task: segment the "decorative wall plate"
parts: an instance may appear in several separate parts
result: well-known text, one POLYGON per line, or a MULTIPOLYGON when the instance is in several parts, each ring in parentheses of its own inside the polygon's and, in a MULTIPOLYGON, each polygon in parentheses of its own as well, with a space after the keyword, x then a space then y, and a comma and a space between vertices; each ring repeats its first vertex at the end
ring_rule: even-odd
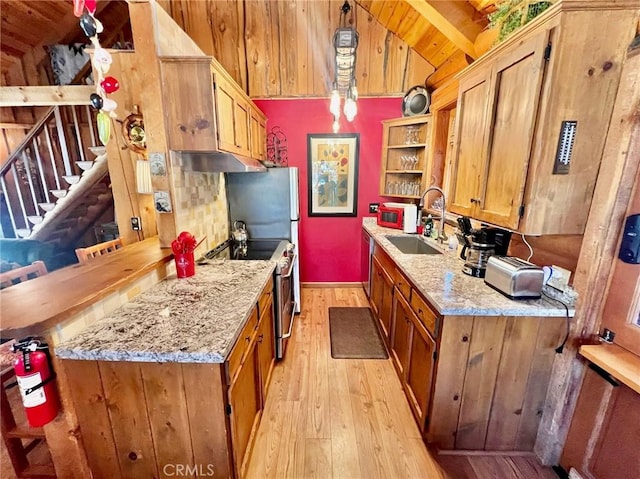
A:
POLYGON ((402 110, 403 116, 412 116, 425 114, 428 112, 430 104, 430 95, 427 89, 420 85, 418 85, 411 88, 404 96, 402 104, 402 110))
POLYGON ((137 106, 135 108, 135 112, 128 115, 122 123, 122 133, 124 141, 127 147, 128 148, 136 153, 146 156, 146 136, 142 114, 139 114, 137 106))

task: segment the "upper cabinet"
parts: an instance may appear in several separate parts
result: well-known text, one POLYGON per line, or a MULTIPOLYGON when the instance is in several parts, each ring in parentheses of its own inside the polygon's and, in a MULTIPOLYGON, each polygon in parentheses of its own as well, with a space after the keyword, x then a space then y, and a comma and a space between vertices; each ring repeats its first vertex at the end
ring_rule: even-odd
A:
POLYGON ((165 110, 169 148, 182 151, 222 151, 263 160, 266 147, 266 117, 223 69, 220 65, 209 57, 161 57, 161 69, 164 95, 170 100, 165 110), (257 125, 252 125, 252 116, 258 119, 257 125))
POLYGON ((425 177, 424 172, 427 166, 431 135, 430 123, 431 115, 422 115, 383 121, 383 133, 380 186, 380 195, 415 199, 419 198, 424 189, 425 177))
POLYGON ((586 223, 620 75, 620 66, 627 48, 633 38, 640 10, 603 10, 608 2, 599 2, 598 6, 581 11, 561 1, 540 17, 461 72, 456 121, 456 142, 453 150, 451 187, 449 205, 451 211, 499 226, 530 234, 583 234, 586 223))

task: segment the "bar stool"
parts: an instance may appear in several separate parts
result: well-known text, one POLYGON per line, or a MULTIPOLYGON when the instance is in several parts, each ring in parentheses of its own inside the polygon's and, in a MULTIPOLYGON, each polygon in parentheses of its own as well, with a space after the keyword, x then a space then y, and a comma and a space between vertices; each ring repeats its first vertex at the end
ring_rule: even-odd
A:
MULTIPOLYGON (((17 386, 17 383, 13 366, 13 356, 9 350, 10 342, 0 345, 0 432, 13 468, 17 478, 56 478, 55 470, 52 464, 44 465, 30 464, 28 454, 39 444, 45 440, 45 435, 43 429, 30 427, 22 421, 16 420, 7 391, 17 386), (25 446, 23 440, 28 440, 25 446)), ((0 274, 0 285, 4 288, 47 274, 45 263, 41 261, 36 261, 30 265, 14 269, 0 274)))
POLYGON ((46 264, 42 261, 35 261, 30 265, 29 265, 13 269, 0 274, 0 289, 3 289, 27 280, 47 274, 46 264))
POLYGON ((116 239, 108 241, 84 248, 79 248, 75 250, 77 256, 80 264, 87 264, 92 259, 96 257, 111 253, 124 246, 121 238, 116 238, 116 239))

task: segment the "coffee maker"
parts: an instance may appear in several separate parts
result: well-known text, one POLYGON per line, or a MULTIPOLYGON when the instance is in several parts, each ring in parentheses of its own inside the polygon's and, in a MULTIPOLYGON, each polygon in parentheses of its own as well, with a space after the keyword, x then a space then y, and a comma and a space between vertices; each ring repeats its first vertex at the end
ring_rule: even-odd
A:
POLYGON ((462 272, 474 277, 484 278, 485 276, 487 262, 490 256, 495 255, 506 256, 511 236, 511 232, 492 227, 482 227, 478 229, 472 229, 469 217, 464 216, 457 219, 463 238, 463 248, 459 257, 465 261, 462 272))

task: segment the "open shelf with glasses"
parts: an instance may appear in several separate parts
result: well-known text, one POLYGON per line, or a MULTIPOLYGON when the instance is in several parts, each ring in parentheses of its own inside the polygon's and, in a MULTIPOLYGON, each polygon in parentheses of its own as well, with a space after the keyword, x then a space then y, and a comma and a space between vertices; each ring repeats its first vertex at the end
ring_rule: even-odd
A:
POLYGON ((418 199, 425 187, 425 172, 427 167, 431 132, 430 127, 430 114, 383 121, 383 139, 381 164, 380 195, 385 196, 414 199, 418 199))

